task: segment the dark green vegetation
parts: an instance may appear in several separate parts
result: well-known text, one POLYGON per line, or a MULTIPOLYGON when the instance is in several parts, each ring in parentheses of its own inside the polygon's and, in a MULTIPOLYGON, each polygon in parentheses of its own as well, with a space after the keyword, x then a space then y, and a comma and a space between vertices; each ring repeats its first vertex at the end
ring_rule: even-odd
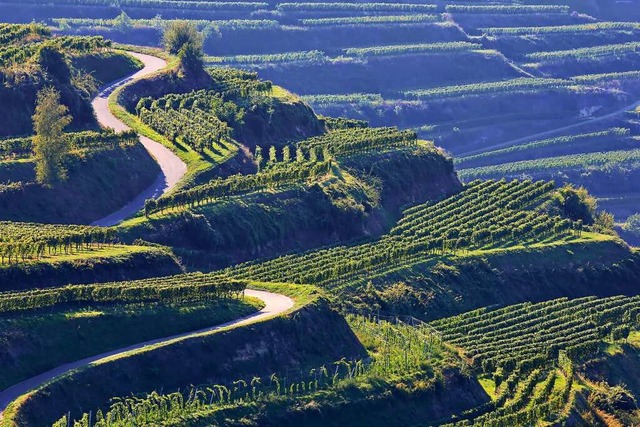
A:
POLYGON ((226 322, 251 313, 262 307, 262 303, 254 300, 218 299, 199 301, 176 301, 172 297, 155 302, 134 302, 115 305, 104 302, 91 301, 80 306, 67 298, 62 306, 53 310, 33 310, 28 314, 4 312, 0 318, 2 340, 3 344, 0 358, 4 367, 0 378, 0 388, 4 388, 37 374, 84 357, 152 339, 191 331, 226 322), (131 332, 122 335, 123 330, 131 332))
POLYGON ((99 37, 52 37, 51 32, 47 27, 35 24, 25 25, 0 24, 0 37, 2 44, 0 51, 0 76, 3 83, 0 94, 3 100, 0 110, 0 137, 31 134, 32 128, 31 118, 34 112, 36 97, 39 90, 50 85, 60 92, 62 103, 67 106, 73 119, 72 128, 77 129, 96 126, 89 102, 97 87, 131 73, 141 66, 138 62, 129 56, 109 50, 110 43, 99 37))
POLYGON ((115 134, 107 131, 86 131, 64 134, 70 146, 69 154, 62 160, 67 173, 66 182, 56 182, 51 186, 43 186, 36 182, 36 158, 32 156, 32 138, 28 137, 0 140, 0 148, 3 158, 0 162, 0 218, 6 220, 69 223, 88 223, 107 215, 120 208, 153 183, 159 171, 158 166, 140 143, 134 133, 115 134), (96 194, 97 188, 101 194, 96 194))
MULTIPOLYGON (((187 164, 187 175, 168 194, 147 201, 143 211, 113 228, 1 222, 0 257, 8 281, 0 275, 0 321, 18 327, 1 338, 10 345, 6 357, 16 371, 0 381, 7 385, 60 363, 158 335, 208 326, 250 308, 234 299, 247 288, 287 295, 295 301, 270 318, 159 342, 78 367, 22 395, 3 413, 6 425, 123 425, 460 425, 515 426, 556 424, 579 425, 633 425, 639 422, 637 373, 638 365, 640 254, 614 233, 617 226, 627 239, 637 232, 635 212, 625 197, 636 190, 638 112, 627 112, 640 92, 637 67, 640 26, 580 5, 523 4, 257 3, 130 0, 117 2, 59 0, 46 7, 35 1, 24 7, 68 35, 105 34, 122 41, 158 44, 162 27, 167 68, 116 90, 109 100, 111 110, 132 128, 169 148, 187 164), (620 214, 618 220, 597 209, 599 204, 620 214), (282 82, 307 98, 300 98, 277 85, 282 82), (59 358, 51 362, 43 354, 57 350, 59 358), (309 101, 323 116, 318 116, 303 100, 309 101), (458 156, 453 160, 439 145, 458 156), (581 184, 596 192, 598 201, 581 184)), ((26 138, 6 142, 12 161, 29 163, 30 143, 26 138)), ((68 133, 70 137, 125 141, 133 134, 68 133)), ((78 144, 71 150, 90 153, 100 143, 78 144)))
POLYGON ((117 210, 154 182, 160 170, 133 133, 117 135, 104 131, 98 131, 90 100, 100 86, 134 72, 143 65, 128 54, 111 49, 111 42, 97 37, 54 36, 47 27, 35 24, 23 25, 0 24, 0 37, 2 41, 0 52, 0 99, 0 136, 6 139, 0 139, 0 219, 7 220, 70 223, 90 223, 117 210), (34 116, 38 99, 42 105, 34 116), (52 120, 59 124, 54 132, 52 120), (62 134, 65 128, 74 132, 62 134), (82 129, 92 130, 75 132, 82 129))

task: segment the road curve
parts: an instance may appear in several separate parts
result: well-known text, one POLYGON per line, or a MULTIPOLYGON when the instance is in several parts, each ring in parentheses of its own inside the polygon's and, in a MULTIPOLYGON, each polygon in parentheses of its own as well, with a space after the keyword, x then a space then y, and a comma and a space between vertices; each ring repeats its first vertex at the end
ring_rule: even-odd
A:
MULTIPOLYGON (((139 140, 160 166, 161 171, 152 185, 119 210, 91 224, 98 226, 112 226, 133 215, 144 207, 145 200, 158 197, 172 189, 185 174, 187 170, 186 164, 170 150, 161 144, 141 135, 139 140)), ((118 132, 129 130, 128 126, 113 115, 108 106, 108 97, 119 87, 146 76, 166 67, 166 63, 163 59, 148 55, 130 52, 130 54, 143 62, 144 68, 132 75, 112 83, 102 89, 92 102, 98 123, 103 127, 113 129, 118 132)))
POLYGON ((0 392, 0 421, 2 421, 4 411, 9 404, 21 396, 49 381, 72 370, 77 369, 114 356, 153 345, 167 345, 231 326, 237 327, 276 316, 285 312, 294 306, 293 300, 286 296, 265 291, 251 290, 246 290, 244 295, 261 299, 266 306, 256 313, 222 324, 194 331, 163 338, 152 340, 103 353, 63 365, 14 385, 0 392))
POLYGON ((628 105, 613 112, 607 114, 569 125, 530 135, 516 139, 484 147, 480 149, 473 150, 457 154, 456 157, 461 158, 517 145, 545 138, 551 137, 558 133, 607 120, 626 112, 640 107, 640 101, 637 101, 632 104, 628 105))

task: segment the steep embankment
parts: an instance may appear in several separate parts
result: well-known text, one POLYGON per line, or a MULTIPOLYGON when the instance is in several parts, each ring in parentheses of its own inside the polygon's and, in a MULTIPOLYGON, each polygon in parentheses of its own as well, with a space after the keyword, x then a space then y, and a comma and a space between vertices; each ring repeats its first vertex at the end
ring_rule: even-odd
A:
POLYGON ((31 158, 12 161, 0 162, 0 184, 4 184, 0 190, 0 218, 5 220, 53 223, 65 223, 86 224, 122 206, 156 180, 159 168, 144 148, 128 138, 123 138, 120 145, 103 145, 98 137, 93 147, 73 152, 66 160, 68 171, 68 179, 64 182, 55 183, 52 187, 44 187, 36 182, 35 161, 31 158))
MULTIPOLYGON (((173 188, 176 184, 185 174, 187 170, 186 164, 166 147, 144 136, 140 136, 140 140, 149 153, 153 156, 160 166, 161 172, 154 183, 119 210, 95 222, 94 225, 107 226, 114 225, 143 208, 146 199, 158 197, 173 188)), ((108 100, 109 95, 118 87, 133 81, 137 81, 158 71, 166 66, 166 61, 153 56, 136 53, 131 53, 134 57, 143 62, 144 68, 131 76, 113 83, 101 91, 99 95, 93 100, 92 105, 95 111, 96 117, 101 126, 111 128, 119 132, 129 130, 128 126, 113 115, 109 109, 108 100)))
POLYGON ((451 160, 434 147, 421 147, 414 149, 350 157, 338 161, 339 165, 316 183, 309 183, 281 191, 256 192, 239 198, 230 198, 159 216, 153 216, 143 223, 133 224, 122 231, 127 241, 137 238, 175 247, 186 262, 203 268, 220 267, 264 256, 272 256, 293 250, 301 251, 328 244, 335 244, 359 238, 378 236, 389 230, 400 216, 400 207, 440 198, 455 193, 460 187, 451 160))
MULTIPOLYGON (((298 304, 303 303, 302 307, 291 309, 291 300, 278 301, 277 309, 264 316, 271 320, 256 322, 254 317, 232 325, 251 324, 240 328, 226 328, 198 333, 109 358, 72 372, 23 397, 7 409, 7 415, 20 426, 54 422, 61 414, 61 408, 69 408, 74 413, 96 405, 107 407, 111 397, 161 389, 166 391, 203 383, 223 383, 243 378, 250 380, 253 376, 279 373, 284 367, 303 369, 314 367, 345 357, 362 357, 365 351, 342 317, 331 309, 324 300, 315 298, 308 290, 299 291, 305 287, 286 287, 294 295, 298 304), (272 318, 283 311, 287 314, 272 318), (107 382, 98 379, 111 378, 107 382), (73 394, 72 402, 67 398, 73 394)), ((265 285, 268 290, 279 291, 279 286, 265 285)))

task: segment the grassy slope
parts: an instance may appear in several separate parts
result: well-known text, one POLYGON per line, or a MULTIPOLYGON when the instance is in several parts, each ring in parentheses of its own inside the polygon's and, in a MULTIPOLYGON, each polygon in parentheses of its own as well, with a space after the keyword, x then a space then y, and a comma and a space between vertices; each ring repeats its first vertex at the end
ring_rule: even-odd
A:
POLYGON ((135 72, 143 68, 142 62, 123 51, 119 50, 108 50, 80 56, 76 56, 71 59, 72 66, 77 69, 92 75, 101 86, 119 79, 135 72))
POLYGON ((0 364, 5 367, 0 374, 0 390, 20 381, 60 365, 117 348, 153 339, 198 329, 222 323, 251 313, 265 306, 260 300, 248 298, 243 301, 230 300, 207 303, 187 303, 179 305, 153 303, 84 307, 80 309, 72 307, 53 310, 44 310, 22 314, 6 314, 0 317, 0 341, 4 343, 0 351, 0 364))

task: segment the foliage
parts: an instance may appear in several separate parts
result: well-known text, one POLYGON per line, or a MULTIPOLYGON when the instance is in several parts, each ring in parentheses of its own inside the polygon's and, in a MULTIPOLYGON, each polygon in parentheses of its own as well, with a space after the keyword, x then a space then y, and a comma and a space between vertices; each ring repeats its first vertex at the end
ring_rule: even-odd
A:
POLYGON ((631 233, 637 236, 640 236, 640 213, 636 213, 628 217, 626 222, 623 224, 622 228, 626 231, 631 233))
POLYGON ((549 237, 560 239, 564 236, 581 230, 572 221, 539 213, 531 209, 550 199, 554 187, 552 183, 521 181, 476 181, 468 185, 464 191, 436 203, 421 204, 406 210, 396 226, 386 235, 379 239, 353 246, 337 246, 307 253, 283 256, 269 261, 246 263, 224 270, 233 277, 266 281, 283 281, 295 283, 312 283, 329 288, 363 285, 401 266, 409 266, 434 260, 443 255, 456 255, 473 249, 497 247, 506 244, 521 244, 549 237))
MULTIPOLYGON (((618 296, 607 298, 586 297, 572 300, 564 298, 538 303, 526 303, 495 309, 486 308, 429 323, 442 334, 443 340, 455 346, 475 369, 492 375, 499 387, 496 399, 485 405, 479 406, 460 415, 466 421, 459 421, 454 425, 492 425, 499 426, 531 424, 544 420, 551 421, 561 419, 563 410, 570 400, 575 364, 598 357, 605 340, 615 341, 625 339, 630 327, 637 327, 640 310, 640 299, 636 297, 618 296), (564 377, 565 386, 558 391, 553 385, 560 376, 564 377), (626 334, 615 336, 614 331, 622 326, 626 327, 626 334)), ((616 390, 609 397, 595 398, 599 402, 630 402, 624 391, 616 390)))
POLYGON ((26 291, 0 293, 0 313, 6 312, 30 310, 69 304, 84 305, 99 303, 145 302, 160 301, 176 303, 190 301, 210 301, 222 298, 237 298, 243 294, 248 285, 247 281, 224 278, 220 279, 200 273, 184 275, 179 275, 162 278, 156 278, 133 281, 117 282, 89 285, 73 285, 57 288, 38 289, 26 291))
POLYGON ((69 151, 68 142, 63 134, 63 130, 72 120, 68 114, 68 108, 60 103, 60 93, 51 87, 39 91, 35 113, 33 118, 35 135, 34 140, 34 150, 36 158, 36 170, 38 182, 45 186, 51 186, 58 181, 64 181, 66 177, 66 170, 64 166, 64 160, 69 151))
POLYGON ((172 21, 165 29, 163 35, 163 44, 169 53, 179 57, 181 65, 185 71, 196 72, 202 69, 203 63, 203 36, 198 31, 195 25, 188 21, 172 21))

